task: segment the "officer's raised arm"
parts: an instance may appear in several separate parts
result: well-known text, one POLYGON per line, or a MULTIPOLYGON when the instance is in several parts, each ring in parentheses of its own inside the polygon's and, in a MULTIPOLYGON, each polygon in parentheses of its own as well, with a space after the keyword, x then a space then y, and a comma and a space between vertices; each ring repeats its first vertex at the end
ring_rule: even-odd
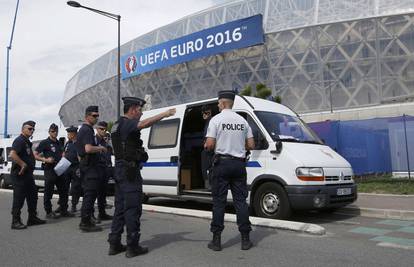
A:
POLYGON ((150 127, 157 122, 165 118, 175 115, 177 109, 173 108, 154 116, 143 120, 138 122, 137 128, 140 129, 146 128, 150 127))

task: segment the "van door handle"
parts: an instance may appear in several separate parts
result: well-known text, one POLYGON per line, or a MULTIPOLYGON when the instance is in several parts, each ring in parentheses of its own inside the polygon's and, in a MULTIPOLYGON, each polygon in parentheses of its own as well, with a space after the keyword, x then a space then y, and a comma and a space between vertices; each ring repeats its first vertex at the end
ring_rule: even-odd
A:
POLYGON ((170 158, 170 162, 173 163, 178 163, 178 156, 171 156, 170 158))

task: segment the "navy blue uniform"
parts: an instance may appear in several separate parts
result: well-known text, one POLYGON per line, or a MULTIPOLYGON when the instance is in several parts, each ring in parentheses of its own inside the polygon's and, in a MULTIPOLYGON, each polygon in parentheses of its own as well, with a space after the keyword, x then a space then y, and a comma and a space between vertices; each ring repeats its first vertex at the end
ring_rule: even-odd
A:
POLYGON ((213 207, 213 216, 210 230, 214 233, 221 233, 224 228, 224 215, 228 190, 230 189, 232 193, 233 202, 237 215, 237 223, 242 234, 248 234, 251 230, 251 224, 249 220, 249 213, 246 199, 248 195, 245 156, 246 152, 245 147, 246 140, 253 137, 251 129, 246 120, 236 113, 229 109, 223 109, 221 113, 212 118, 210 121, 206 136, 208 138, 212 138, 216 139, 215 154, 213 161, 212 176, 211 181, 212 185, 213 207))
POLYGON ((64 149, 65 153, 65 158, 69 160, 72 164, 71 165, 68 169, 65 174, 67 177, 67 183, 71 183, 70 189, 70 193, 72 197, 72 207, 77 205, 79 201, 79 199, 82 193, 81 180, 80 176, 79 163, 76 147, 76 144, 72 141, 68 141, 65 145, 64 149))
POLYGON ((98 167, 99 172, 98 189, 97 195, 98 209, 100 216, 106 213, 105 209, 106 203, 106 195, 107 187, 111 165, 111 148, 103 138, 96 136, 96 143, 100 146, 106 147, 108 151, 105 153, 99 153, 99 158, 98 162, 99 168, 98 167))
POLYGON ((48 213, 52 212, 52 206, 51 199, 53 195, 54 187, 56 185, 58 191, 59 197, 59 204, 62 212, 67 211, 68 203, 68 196, 65 178, 63 175, 59 176, 55 173, 54 168, 61 158, 62 157, 63 149, 59 141, 48 138, 39 143, 38 147, 36 149, 37 152, 43 154, 43 157, 47 158, 51 157, 54 159, 54 163, 44 163, 44 174, 45 178, 44 197, 44 208, 47 214, 48 213))
MULTIPOLYGON (((115 163, 115 178, 116 182, 115 189, 115 210, 111 228, 111 232, 108 239, 109 243, 115 245, 120 243, 124 227, 126 224, 127 238, 127 245, 130 247, 135 247, 139 245, 140 229, 140 219, 142 212, 142 179, 139 167, 139 162, 120 160, 117 159, 115 163), (132 176, 133 179, 126 178, 132 176)), ((140 132, 137 127, 138 120, 129 119, 121 116, 122 124, 119 130, 122 140, 125 141, 129 135, 136 135, 139 139, 140 132)), ((119 124, 115 124, 112 131, 116 130, 119 124)), ((115 151, 115 143, 113 143, 115 151)))
POLYGON ((27 203, 29 216, 36 216, 37 202, 37 188, 34 181, 33 173, 35 166, 35 160, 32 149, 32 144, 29 139, 22 135, 19 135, 14 141, 12 145, 12 150, 14 150, 20 158, 23 161, 27 164, 27 168, 22 175, 18 174, 21 169, 19 165, 13 162, 11 170, 11 176, 13 188, 13 193, 12 216, 20 216, 21 208, 23 207, 25 199, 27 203))
POLYGON ((97 191, 99 175, 98 166, 98 154, 87 154, 85 151, 85 145, 89 144, 90 145, 97 146, 94 136, 94 132, 93 127, 85 123, 84 123, 79 130, 77 136, 76 147, 78 154, 81 158, 80 167, 80 174, 82 182, 82 186, 84 194, 83 199, 81 211, 81 217, 84 222, 89 221, 93 213, 93 206, 95 201, 97 197, 97 191))

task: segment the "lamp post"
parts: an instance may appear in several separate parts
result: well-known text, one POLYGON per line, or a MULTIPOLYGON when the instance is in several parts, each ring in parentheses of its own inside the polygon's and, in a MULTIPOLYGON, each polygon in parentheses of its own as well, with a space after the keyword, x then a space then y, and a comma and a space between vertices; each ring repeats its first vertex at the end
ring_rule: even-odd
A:
MULTIPOLYGON (((330 98, 330 112, 333 113, 332 97, 331 81, 330 78, 328 81, 329 96, 330 98)), ((328 79, 330 75, 330 73, 331 67, 329 63, 325 64, 327 65, 328 71, 328 79)))
POLYGON ((120 26, 121 16, 107 12, 88 7, 84 6, 83 6, 79 3, 75 1, 68 1, 67 4, 72 7, 79 8, 83 8, 102 15, 118 21, 118 45, 117 52, 118 56, 117 69, 117 74, 118 78, 117 85, 117 104, 116 106, 117 110, 116 114, 118 119, 120 116, 120 81, 121 77, 120 68, 120 26))
POLYGON ((12 44, 17 15, 19 4, 19 0, 17 0, 15 14, 13 22, 12 30, 9 44, 7 47, 7 52, 6 71, 6 75, 5 96, 5 115, 4 128, 4 132, 3 136, 4 138, 8 138, 9 137, 8 132, 8 105, 9 85, 9 70, 10 56, 10 52, 12 48, 12 44))

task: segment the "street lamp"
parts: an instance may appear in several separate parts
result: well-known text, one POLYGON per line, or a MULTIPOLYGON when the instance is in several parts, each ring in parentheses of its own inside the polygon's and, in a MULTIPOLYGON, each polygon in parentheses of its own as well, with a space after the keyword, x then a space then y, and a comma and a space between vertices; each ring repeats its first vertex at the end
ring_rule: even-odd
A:
POLYGON ((117 85, 117 107, 116 105, 117 111, 117 118, 121 117, 120 116, 120 82, 121 78, 120 67, 120 26, 121 16, 107 12, 88 7, 84 6, 83 6, 79 3, 75 1, 68 1, 67 4, 72 7, 79 8, 83 8, 102 15, 118 21, 118 47, 117 51, 118 56, 117 73, 118 78, 117 85))
POLYGON ((329 79, 331 67, 329 63, 326 64, 326 65, 328 69, 328 79, 329 77, 328 84, 329 93, 330 103, 330 112, 333 113, 332 96, 331 82, 330 77, 329 79))

